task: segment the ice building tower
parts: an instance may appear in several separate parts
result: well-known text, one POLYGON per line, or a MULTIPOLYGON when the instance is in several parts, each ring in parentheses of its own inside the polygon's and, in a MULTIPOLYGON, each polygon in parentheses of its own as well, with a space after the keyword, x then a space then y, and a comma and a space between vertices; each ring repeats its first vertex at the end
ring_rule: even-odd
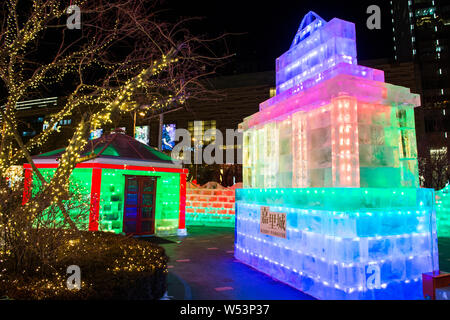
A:
POLYGON ((384 72, 357 65, 357 59, 354 23, 334 19, 327 23, 315 14, 311 13, 305 17, 289 51, 276 60, 277 95, 260 105, 260 112, 246 119, 242 125, 245 130, 244 169, 244 184, 249 187, 418 187, 417 154, 413 108, 421 103, 419 96, 411 93, 409 89, 384 83, 384 72))
POLYGON ((420 104, 420 97, 406 88, 384 83, 384 71, 357 65, 355 24, 335 18, 327 22, 311 11, 304 18, 289 50, 276 61, 276 96, 262 103, 259 112, 245 119, 240 127, 244 131, 243 158, 244 189, 236 192, 236 232, 235 255, 241 261, 318 298, 343 299, 397 299, 420 298, 422 293, 421 273, 438 269, 434 199, 433 191, 419 188, 414 108, 420 104))
POLYGON ((450 184, 448 184, 441 190, 436 192, 436 201, 437 229, 439 237, 445 237, 450 238, 450 184))

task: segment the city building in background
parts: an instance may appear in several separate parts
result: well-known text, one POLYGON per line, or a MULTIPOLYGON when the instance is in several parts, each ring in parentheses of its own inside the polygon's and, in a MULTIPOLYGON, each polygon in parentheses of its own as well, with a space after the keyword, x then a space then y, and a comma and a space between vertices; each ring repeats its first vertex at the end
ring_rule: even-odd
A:
MULTIPOLYGON (((240 122, 246 117, 257 111, 260 99, 266 99, 270 97, 275 74, 273 71, 263 72, 226 76, 213 78, 207 80, 208 86, 216 92, 206 100, 197 100, 187 101, 187 107, 164 115, 164 124, 175 124, 177 129, 185 129, 189 131, 192 137, 198 138, 197 144, 204 146, 215 140, 215 136, 209 139, 205 139, 205 132, 209 130, 219 130, 225 136, 227 129, 237 129, 240 122)), ((158 134, 151 134, 151 145, 157 145, 158 134)), ((157 127, 159 121, 155 117, 151 124, 151 128, 157 127)))
MULTIPOLYGON (((45 116, 53 111, 58 110, 58 97, 50 97, 48 98, 35 99, 24 101, 19 102, 15 105, 17 110, 21 116, 21 120, 18 124, 18 128, 19 134, 21 134, 25 142, 36 135, 40 133, 47 128, 45 121, 45 116)), ((61 120, 61 125, 67 125, 71 123, 71 119, 61 120)), ((4 109, 4 106, 0 107, 4 109)), ((1 114, 0 119, 1 121, 1 114)))
MULTIPOLYGON (((240 122, 245 118, 258 111, 259 102, 265 100, 276 94, 273 86, 275 75, 274 71, 261 72, 215 77, 206 80, 208 87, 215 92, 205 100, 195 100, 187 101, 186 107, 175 111, 164 114, 163 119, 162 150, 170 153, 171 149, 167 144, 166 138, 171 136, 165 128, 186 129, 192 138, 191 145, 191 155, 193 160, 195 152, 201 152, 211 143, 216 142, 216 136, 213 131, 217 130, 222 134, 224 141, 220 149, 223 151, 223 164, 208 165, 204 163, 189 166, 189 177, 201 184, 211 181, 221 182, 226 187, 242 181, 242 164, 237 164, 238 154, 242 152, 242 146, 236 138, 232 141, 226 141, 226 129, 237 130, 240 122), (226 152, 228 148, 233 148, 235 161, 231 163, 226 162, 226 152), (204 134, 209 130, 213 130, 209 137, 204 134)), ((150 145, 158 147, 159 131, 159 116, 151 119, 138 119, 138 124, 146 124, 150 126, 150 145)), ((172 149, 175 143, 171 142, 172 149)))
POLYGON ((422 84, 422 105, 425 106, 442 104, 448 102, 450 95, 450 57, 448 53, 450 37, 450 0, 391 0, 393 56, 393 62, 412 62, 417 63, 420 71, 420 76, 422 84))
MULTIPOLYGON (((448 167, 449 159, 446 151, 449 147, 449 140, 448 135, 450 127, 448 118, 450 93, 450 0, 391 0, 393 54, 391 59, 393 65, 412 64, 414 68, 415 81, 418 85, 418 92, 414 90, 414 86, 405 84, 413 89, 413 91, 421 94, 421 107, 415 110, 417 129, 418 151, 422 166, 421 179, 424 186, 439 189, 443 187, 448 180, 448 167)), ((407 77, 403 77, 403 81, 408 81, 407 77)))

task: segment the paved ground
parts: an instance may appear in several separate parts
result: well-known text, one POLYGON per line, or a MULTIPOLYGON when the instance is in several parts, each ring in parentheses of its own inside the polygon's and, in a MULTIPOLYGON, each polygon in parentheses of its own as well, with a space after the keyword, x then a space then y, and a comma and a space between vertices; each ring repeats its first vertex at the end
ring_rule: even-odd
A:
POLYGON ((169 264, 169 284, 168 295, 175 299, 214 300, 309 300, 313 298, 294 289, 235 260, 233 255, 234 239, 234 229, 228 228, 212 228, 192 227, 188 230, 189 236, 182 238, 166 238, 181 243, 160 244, 165 248, 170 259, 169 264))
MULTIPOLYGON (((216 228, 192 227, 188 229, 189 237, 167 237, 174 243, 160 244, 165 248, 170 259, 169 264, 169 285, 168 294, 171 299, 188 300, 294 300, 309 300, 313 298, 249 267, 234 259, 233 253, 234 239, 234 229, 228 228, 216 228)), ((439 238, 440 270, 450 272, 450 238, 439 238)))

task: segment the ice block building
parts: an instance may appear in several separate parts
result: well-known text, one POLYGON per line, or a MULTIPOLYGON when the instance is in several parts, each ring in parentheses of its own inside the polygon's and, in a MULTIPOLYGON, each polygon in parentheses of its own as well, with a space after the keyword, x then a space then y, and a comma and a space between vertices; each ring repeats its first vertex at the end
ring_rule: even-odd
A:
POLYGON ((450 237, 450 183, 446 187, 441 190, 436 192, 436 205, 437 225, 438 237, 450 237))
POLYGON ((241 126, 244 133, 243 157, 244 189, 236 190, 236 222, 235 255, 237 259, 271 276, 319 299, 414 299, 422 297, 422 273, 438 269, 437 241, 433 190, 419 188, 414 113, 414 108, 420 104, 420 97, 406 88, 384 83, 384 72, 357 65, 355 24, 335 18, 327 22, 311 11, 303 20, 290 49, 276 61, 277 95, 261 104, 259 112, 245 119, 241 126))
MULTIPOLYGON (((73 183, 78 185, 78 192, 85 196, 86 202, 90 204, 88 227, 89 231, 106 231, 131 235, 185 235, 186 175, 188 171, 165 154, 122 133, 112 133, 90 141, 80 155, 86 156, 93 152, 98 156, 92 160, 86 161, 77 165, 70 178, 73 183)), ((45 178, 50 178, 55 172, 59 164, 58 160, 65 150, 64 148, 32 157, 36 166, 45 178)), ((31 165, 25 163, 25 179, 24 202, 39 188, 38 178, 32 173, 31 165)), ((78 212, 68 212, 74 215, 78 212)))

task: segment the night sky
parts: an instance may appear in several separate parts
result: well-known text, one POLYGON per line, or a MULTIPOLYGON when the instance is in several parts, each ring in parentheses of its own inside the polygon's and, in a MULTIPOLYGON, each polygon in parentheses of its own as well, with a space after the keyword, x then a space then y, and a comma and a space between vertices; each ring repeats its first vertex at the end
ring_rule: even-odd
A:
POLYGON ((267 1, 235 0, 193 0, 187 1, 163 0, 164 5, 172 10, 174 17, 192 16, 205 17, 197 26, 195 31, 215 35, 225 32, 246 33, 245 35, 228 37, 227 44, 230 52, 237 54, 230 66, 233 72, 241 72, 273 70, 275 65, 275 59, 289 49, 291 43, 304 15, 312 10, 327 21, 335 17, 354 22, 357 30, 358 55, 361 60, 391 57, 393 48, 391 17, 389 1, 385 0, 367 0, 349 1, 327 0, 307 0, 289 1, 285 0, 267 1), (369 16, 366 12, 368 5, 377 4, 382 8, 382 30, 369 30, 366 26, 366 21, 369 16))

